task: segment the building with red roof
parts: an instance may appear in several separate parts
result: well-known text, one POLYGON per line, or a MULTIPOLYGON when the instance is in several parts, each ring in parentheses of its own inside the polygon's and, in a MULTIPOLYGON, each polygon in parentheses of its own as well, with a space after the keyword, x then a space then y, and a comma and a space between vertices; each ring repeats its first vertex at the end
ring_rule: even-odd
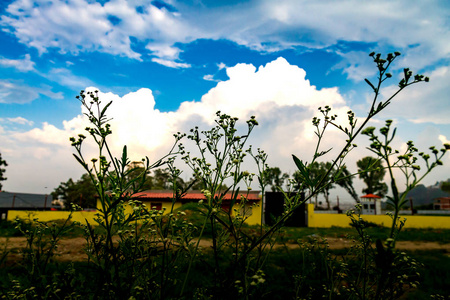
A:
POLYGON ((436 210, 450 210, 450 197, 441 197, 436 199, 435 199, 433 204, 433 208, 436 210))
POLYGON ((381 214, 381 199, 382 197, 377 195, 371 194, 366 194, 368 195, 361 196, 362 214, 377 215, 381 214))
MULTIPOLYGON (((227 213, 235 215, 236 213, 235 209, 239 208, 239 213, 247 218, 246 222, 249 224, 261 224, 262 206, 262 198, 259 191, 246 191, 234 196, 230 191, 224 195, 215 195, 212 201, 219 201, 222 210, 227 213), (231 209, 231 205, 235 198, 233 209, 231 209)), ((165 212, 170 211, 173 204, 173 209, 180 208, 183 204, 192 202, 197 203, 200 201, 208 201, 204 193, 195 190, 187 192, 181 196, 181 198, 174 201, 174 195, 172 190, 148 190, 132 195, 131 199, 140 201, 149 208, 157 210, 161 210, 165 209, 165 212)))

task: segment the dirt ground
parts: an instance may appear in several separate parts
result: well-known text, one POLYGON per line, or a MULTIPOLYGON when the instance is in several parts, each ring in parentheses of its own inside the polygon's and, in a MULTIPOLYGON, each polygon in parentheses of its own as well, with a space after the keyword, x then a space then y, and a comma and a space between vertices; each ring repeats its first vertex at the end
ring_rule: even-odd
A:
MULTIPOLYGON (((85 239, 81 237, 65 239, 60 241, 57 253, 58 260, 63 261, 82 261, 87 259, 87 256, 84 251, 84 247, 86 243, 85 239)), ((396 248, 400 250, 406 250, 410 251, 419 250, 440 250, 450 254, 450 244, 442 244, 435 242, 423 242, 401 241, 396 242, 396 248)), ((8 260, 11 261, 19 260, 21 257, 21 252, 20 250, 26 246, 26 239, 23 237, 12 237, 8 238, 0 237, 0 247, 9 251, 8 260)), ((327 240, 331 249, 342 249, 351 247, 352 243, 350 240, 339 238, 327 238, 327 240)), ((211 242, 207 240, 202 240, 200 244, 202 247, 206 248, 211 246, 211 242)), ((287 246, 291 249, 298 247, 298 244, 288 244, 287 246)))

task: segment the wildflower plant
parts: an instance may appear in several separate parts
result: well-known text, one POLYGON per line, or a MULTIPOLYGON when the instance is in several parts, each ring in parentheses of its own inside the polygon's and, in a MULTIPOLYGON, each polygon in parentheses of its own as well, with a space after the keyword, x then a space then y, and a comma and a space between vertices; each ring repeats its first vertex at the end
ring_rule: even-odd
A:
MULTIPOLYGON (((365 127, 369 121, 387 107, 395 96, 408 86, 421 82, 428 82, 429 78, 419 74, 413 75, 412 71, 405 68, 397 90, 389 97, 385 99, 380 99, 380 91, 383 83, 393 76, 388 72, 388 68, 400 53, 389 54, 384 58, 373 52, 371 56, 378 69, 377 84, 365 79, 366 83, 373 89, 374 96, 367 116, 360 125, 352 110, 348 112, 348 125, 344 126, 336 124, 337 115, 331 113, 331 107, 319 108, 323 120, 315 116, 312 121, 318 140, 316 150, 312 160, 309 164, 293 156, 295 162, 299 170, 303 188, 310 190, 306 201, 330 185, 348 176, 342 171, 345 167, 344 159, 349 152, 357 146, 354 142, 355 138, 360 134, 368 135, 372 143, 369 149, 376 154, 379 159, 386 163, 386 167, 390 175, 392 194, 388 199, 394 209, 390 234, 384 243, 380 240, 376 240, 376 248, 372 246, 373 241, 366 231, 368 223, 361 218, 361 207, 357 205, 356 210, 351 210, 347 213, 350 218, 352 226, 358 231, 358 243, 354 253, 348 257, 356 257, 356 261, 361 263, 360 268, 356 271, 347 293, 350 298, 365 299, 379 299, 396 298, 403 292, 405 281, 399 279, 411 278, 417 280, 417 276, 410 277, 410 270, 415 272, 416 266, 415 262, 406 264, 410 260, 406 255, 395 250, 395 241, 406 220, 399 220, 399 212, 406 202, 406 195, 427 175, 436 167, 442 164, 442 159, 450 145, 446 145, 438 151, 435 147, 430 147, 434 160, 430 155, 423 152, 419 152, 411 141, 407 143, 406 151, 402 154, 397 150, 393 150, 391 144, 395 136, 395 129, 391 131, 392 120, 386 121, 386 126, 380 129, 380 138, 375 133, 375 127, 365 127), (326 173, 320 178, 314 178, 311 174, 311 167, 318 158, 327 154, 332 149, 320 150, 320 144, 325 134, 326 130, 330 124, 346 135, 346 144, 334 160, 326 173), (406 178, 406 187, 404 193, 399 193, 393 171, 396 168, 400 169, 406 178), (419 176, 420 167, 417 162, 419 156, 424 160, 426 168, 419 176), (395 155, 397 160, 392 160, 395 155)), ((416 281, 408 281, 409 286, 417 286, 416 281)), ((288 217, 292 210, 284 215, 279 222, 288 217)))
POLYGON ((393 221, 390 238, 395 238, 397 221, 399 212, 407 202, 406 195, 414 188, 434 169, 439 166, 443 165, 442 159, 446 153, 450 148, 450 144, 445 144, 439 151, 434 145, 429 148, 431 153, 419 152, 412 141, 408 141, 406 145, 406 150, 401 154, 399 150, 393 149, 391 145, 396 133, 396 128, 392 129, 392 120, 387 120, 384 127, 379 129, 380 135, 377 135, 375 127, 368 127, 363 130, 362 134, 367 135, 371 142, 369 150, 376 154, 378 158, 384 162, 389 173, 392 196, 387 196, 388 202, 394 209, 393 221), (394 169, 399 169, 404 176, 405 182, 405 187, 404 191, 400 193, 398 188, 396 179, 393 173, 394 169), (425 169, 422 169, 419 159, 421 159, 425 169))
MULTIPOLYGON (((154 290, 163 298, 169 282, 167 273, 170 268, 168 262, 174 262, 165 255, 178 255, 179 244, 172 248, 175 237, 174 231, 177 220, 173 213, 173 204, 167 220, 163 218, 162 212, 146 208, 138 199, 134 199, 133 195, 140 191, 150 170, 166 165, 169 166, 172 178, 178 178, 180 171, 173 167, 173 158, 177 151, 176 147, 183 134, 174 134, 175 142, 167 155, 151 164, 148 157, 142 159, 145 168, 139 169, 133 167, 128 157, 127 146, 123 147, 121 158, 114 157, 108 143, 108 138, 112 132, 106 112, 112 101, 103 106, 97 92, 82 92, 77 97, 84 107, 91 126, 85 129, 98 148, 98 156, 87 161, 83 154, 82 147, 86 137, 83 133, 69 139, 76 152, 74 156, 88 173, 95 186, 98 196, 98 212, 95 219, 95 227, 87 221, 83 226, 86 232, 87 245, 86 249, 90 259, 99 270, 100 277, 99 281, 104 285, 99 288, 107 291, 113 297, 121 297, 125 295, 130 295, 130 291, 140 292, 139 283, 150 282, 154 290), (140 279, 128 281, 124 278, 131 278, 135 272, 144 265, 153 266, 158 263, 160 268, 149 268, 140 279), (162 262, 153 256, 162 250, 162 262), (127 204, 131 209, 131 213, 126 213, 127 204), (115 242, 115 236, 119 236, 119 241, 115 242), (140 170, 140 175, 135 173, 140 170)), ((174 203, 179 200, 180 192, 174 180, 174 203)))
MULTIPOLYGON (((247 144, 248 138, 253 130, 258 124, 254 116, 247 120, 247 131, 242 135, 238 135, 237 124, 238 118, 232 117, 219 111, 216 114, 216 124, 211 130, 199 131, 198 127, 192 128, 187 138, 195 144, 196 154, 188 152, 181 153, 184 161, 193 171, 195 177, 201 179, 204 187, 202 191, 206 200, 199 203, 200 207, 206 211, 195 251, 191 257, 181 293, 183 292, 189 278, 189 273, 193 262, 196 257, 199 244, 207 224, 211 228, 214 263, 212 267, 214 279, 213 290, 226 290, 234 285, 236 281, 230 280, 239 272, 243 277, 239 282, 244 284, 244 290, 248 289, 250 282, 247 277, 252 276, 261 271, 258 267, 250 271, 249 265, 240 260, 249 261, 243 255, 244 251, 252 241, 252 237, 243 230, 244 224, 252 208, 249 204, 248 197, 255 174, 242 169, 242 165, 248 153, 254 158, 259 168, 264 167, 267 156, 260 150, 255 156, 247 144), (226 271, 222 267, 220 261, 229 254, 228 250, 232 253, 230 265, 226 271), (227 208, 222 208, 227 194, 231 194, 227 208), (226 280, 223 272, 230 272, 234 274, 230 279, 226 280)), ((260 176, 258 181, 262 182, 260 176)))

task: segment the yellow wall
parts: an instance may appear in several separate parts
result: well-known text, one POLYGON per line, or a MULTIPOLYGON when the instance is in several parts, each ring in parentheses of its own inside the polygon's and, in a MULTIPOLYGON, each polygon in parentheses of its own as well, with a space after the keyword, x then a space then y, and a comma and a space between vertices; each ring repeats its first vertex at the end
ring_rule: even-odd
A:
MULTIPOLYGON (((338 227, 350 227, 350 218, 345 214, 314 214, 314 204, 308 204, 308 227, 313 227, 328 228, 333 226, 338 227)), ((415 215, 413 216, 400 216, 401 219, 406 218, 405 228, 433 228, 450 229, 450 216, 419 216, 415 215)), ((362 218, 367 221, 386 227, 390 227, 392 223, 392 219, 386 215, 362 215, 362 218)))
MULTIPOLYGON (((66 220, 71 212, 67 211, 17 211, 12 210, 8 211, 7 220, 12 221, 17 218, 22 219, 28 219, 32 220, 36 218, 43 222, 58 220, 66 220)), ((86 219, 90 224, 95 224, 94 217, 97 212, 75 211, 72 215, 72 221, 77 221, 82 223, 86 223, 86 219)), ((257 206, 252 206, 252 215, 247 218, 246 223, 250 225, 261 224, 261 211, 260 200, 257 206)), ((165 213, 170 212, 172 203, 168 201, 163 202, 159 201, 154 201, 154 203, 162 203, 162 208, 165 208, 165 213)), ((132 207, 126 204, 125 213, 129 213, 128 214, 132 212, 132 207)), ((180 208, 183 204, 177 201, 174 205, 174 210, 180 208)), ((144 202, 150 210, 151 208, 151 202, 145 201, 144 202)))
POLYGON ((252 207, 252 214, 246 219, 246 223, 249 225, 260 225, 261 223, 262 209, 260 203, 261 205, 261 201, 259 201, 255 203, 257 204, 255 205, 247 204, 246 203, 247 207, 252 207))
MULTIPOLYGON (((350 227, 350 218, 344 214, 314 214, 314 204, 307 204, 308 214, 308 227, 313 227, 328 228, 333 226, 338 227, 350 227)), ((405 228, 435 228, 450 229, 450 216, 415 216, 400 216, 407 219, 405 228)), ((9 210, 7 220, 12 221, 17 218, 24 219, 32 219, 37 218, 41 221, 66 220, 70 213, 67 211, 19 211, 9 210)), ((392 222, 391 218, 386 215, 361 215, 364 220, 386 227, 391 226, 392 222)), ((91 224, 95 223, 94 218, 96 212, 77 211, 72 214, 72 221, 77 221, 83 223, 87 220, 91 224)), ((260 203, 252 208, 252 215, 248 217, 246 223, 250 225, 260 224, 261 220, 261 208, 260 203)), ((162 207, 166 207, 166 212, 170 211, 171 202, 162 202, 162 207)), ((182 203, 175 203, 174 209, 181 207, 182 203)), ((131 212, 131 207, 127 207, 126 212, 131 212)))
MULTIPOLYGON (((160 201, 142 201, 143 204, 145 204, 147 209, 151 210, 152 208, 152 203, 158 203, 162 204, 162 209, 165 209, 164 214, 166 214, 169 212, 170 212, 172 206, 172 202, 166 201, 162 202, 160 201)), ((128 205, 126 205, 125 208, 125 213, 127 214, 131 214, 132 212, 132 207, 128 205)), ((181 204, 183 203, 178 202, 177 201, 174 205, 173 209, 175 210, 183 205, 181 204)))
MULTIPOLYGON (((249 203, 246 204, 246 210, 249 210, 250 206, 252 212, 250 216, 247 217, 246 222, 246 223, 250 225, 254 225, 261 224, 261 216, 262 212, 260 202, 261 204, 261 200, 256 202, 256 203, 258 205, 253 205, 249 203)), ((160 203, 162 204, 162 208, 166 208, 165 213, 171 212, 170 211, 172 203, 173 202, 167 201, 148 201, 144 200, 143 203, 150 209, 152 204, 150 203, 160 203)), ((174 205, 174 211, 182 206, 182 202, 176 202, 174 205)), ((126 208, 126 213, 130 213, 131 211, 131 207, 126 208)), ((233 215, 235 215, 235 212, 232 212, 233 215)), ((255 203, 255 202, 251 202, 251 203, 255 203)))
MULTIPOLYGON (((66 220, 71 212, 67 211, 17 211, 12 210, 8 211, 7 220, 12 221, 17 218, 22 219, 30 219, 32 220, 36 218, 43 222, 59 220, 66 220)), ((77 221, 83 223, 87 220, 92 224, 94 221, 94 215, 98 212, 75 211, 72 215, 72 221, 77 221)))

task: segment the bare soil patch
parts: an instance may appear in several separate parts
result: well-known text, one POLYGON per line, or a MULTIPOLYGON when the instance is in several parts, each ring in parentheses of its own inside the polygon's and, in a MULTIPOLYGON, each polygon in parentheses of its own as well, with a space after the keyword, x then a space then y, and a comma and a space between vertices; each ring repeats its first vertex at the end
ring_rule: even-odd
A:
MULTIPOLYGON (((446 243, 444 244, 436 242, 422 241, 396 241, 396 248, 400 250, 416 251, 419 250, 443 250, 450 253, 450 244, 446 243)), ((342 249, 349 248, 354 244, 351 240, 343 238, 334 238, 328 237, 330 238, 326 238, 328 242, 331 249, 342 249)))
MULTIPOLYGON (((86 240, 81 237, 65 239, 60 240, 56 253, 59 261, 80 261, 87 260, 87 256, 84 251, 84 247, 86 244, 86 240)), ((5 245, 8 252, 9 250, 8 260, 13 260, 20 259, 22 255, 22 249, 26 247, 27 242, 25 237, 12 237, 8 238, 0 237, 0 245, 2 245, 2 249, 5 249, 5 245)))
MULTIPOLYGON (((74 238, 62 239, 59 244, 57 251, 57 259, 60 261, 83 261, 87 260, 87 256, 84 250, 87 241, 81 237, 74 238)), ((435 242, 401 241, 396 242, 396 248, 400 250, 414 251, 439 250, 450 253, 450 243, 443 244, 435 242)), ((8 238, 0 237, 0 244, 3 251, 5 249, 9 252, 8 257, 8 261, 13 261, 20 260, 22 255, 22 249, 26 247, 26 237, 12 237, 8 238)), ((354 244, 351 240, 340 238, 327 238, 330 249, 342 249, 349 248, 354 244)), ((205 249, 209 248, 212 244, 210 240, 202 240, 199 245, 205 249)), ((285 245, 289 248, 292 249, 299 247, 298 244, 293 243, 285 245)), ((280 245, 276 248, 284 246, 280 245)))

